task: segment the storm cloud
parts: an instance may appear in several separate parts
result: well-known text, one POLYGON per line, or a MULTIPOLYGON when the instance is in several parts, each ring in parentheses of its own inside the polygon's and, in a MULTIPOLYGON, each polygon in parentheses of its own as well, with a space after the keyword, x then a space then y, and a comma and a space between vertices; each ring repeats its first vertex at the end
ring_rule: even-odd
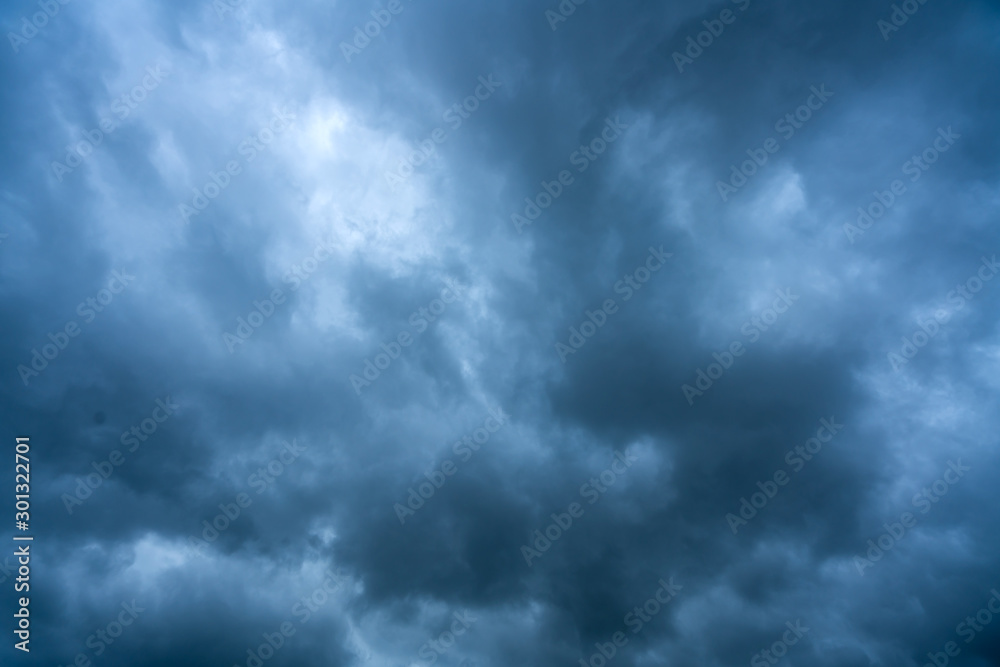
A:
POLYGON ((2 664, 142 666, 429 665, 499 666, 994 665, 1000 661, 997 478, 1000 255, 1000 7, 986 0, 727 1, 351 2, 40 0, 6 4, 0 218, 0 410, 9 462, 0 575, 6 618, 2 664), (30 653, 16 649, 14 454, 16 436, 31 441, 30 653))

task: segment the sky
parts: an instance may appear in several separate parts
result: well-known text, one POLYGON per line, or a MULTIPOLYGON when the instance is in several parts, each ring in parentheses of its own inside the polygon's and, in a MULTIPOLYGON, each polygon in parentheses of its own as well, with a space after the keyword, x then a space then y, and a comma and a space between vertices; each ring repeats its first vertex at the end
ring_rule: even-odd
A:
POLYGON ((0 422, 8 466, 2 485, 0 664, 62 666, 548 666, 635 667, 1000 665, 1000 515, 995 494, 1000 467, 1000 279, 1000 3, 990 0, 695 1, 510 0, 502 3, 225 0, 17 0, 3 5, 0 197, 0 422), (14 478, 22 450, 32 466, 30 481, 14 478), (30 575, 17 571, 27 547, 30 575), (28 490, 23 517, 14 496, 28 490))

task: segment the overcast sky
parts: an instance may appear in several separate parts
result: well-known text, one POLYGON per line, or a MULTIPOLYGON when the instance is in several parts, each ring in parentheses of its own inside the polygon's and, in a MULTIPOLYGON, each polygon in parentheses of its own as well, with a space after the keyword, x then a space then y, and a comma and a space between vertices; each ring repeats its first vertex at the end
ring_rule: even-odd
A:
MULTIPOLYGON (((1000 664, 999 415, 1000 307, 1000 5, 991 0, 698 1, 451 1, 19 0, 4 4, 0 250, 0 420, 6 458, 17 435, 31 437, 31 654, 14 649, 14 547, 0 549, 4 665, 194 666, 551 667, 895 666, 1000 664)), ((14 545, 13 461, 3 474, 3 541, 14 545)))

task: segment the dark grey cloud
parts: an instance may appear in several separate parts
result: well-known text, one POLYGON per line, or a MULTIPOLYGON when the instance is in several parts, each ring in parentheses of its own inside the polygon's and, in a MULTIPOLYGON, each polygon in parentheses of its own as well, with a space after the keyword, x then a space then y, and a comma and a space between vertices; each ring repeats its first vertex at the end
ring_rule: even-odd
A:
MULTIPOLYGON (((995 665, 999 637, 988 604, 999 584, 994 489, 1000 284, 991 280, 998 239, 996 3, 902 2, 892 31, 893 3, 863 0, 821 5, 798 2, 581 3, 218 3, 68 3, 4 56, 0 293, 4 442, 26 433, 32 440, 32 653, 2 644, 4 664, 199 665, 543 665, 926 664, 951 649, 950 664, 995 665), (490 410, 506 419, 482 441, 490 410), (671 255, 653 272, 650 255, 671 255)), ((13 4, 2 13, 5 30, 17 35, 45 2, 13 4)), ((0 556, 6 610, 16 609, 12 566, 0 556)))

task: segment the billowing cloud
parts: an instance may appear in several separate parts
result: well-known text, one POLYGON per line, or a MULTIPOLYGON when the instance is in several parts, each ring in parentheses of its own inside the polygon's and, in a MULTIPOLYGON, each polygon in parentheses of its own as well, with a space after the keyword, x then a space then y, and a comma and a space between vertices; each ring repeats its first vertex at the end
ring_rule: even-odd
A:
MULTIPOLYGON (((994 665, 1000 642, 993 606, 1000 604, 995 502, 999 286, 997 8, 993 2, 691 2, 325 3, 222 0, 82 3, 49 0, 6 6, 0 293, 4 442, 31 438, 30 655, 4 642, 3 664, 148 665, 772 665, 994 665)), ((14 545, 0 561, 10 631, 17 602, 14 545)), ((3 506, 15 513, 12 469, 3 506)))

